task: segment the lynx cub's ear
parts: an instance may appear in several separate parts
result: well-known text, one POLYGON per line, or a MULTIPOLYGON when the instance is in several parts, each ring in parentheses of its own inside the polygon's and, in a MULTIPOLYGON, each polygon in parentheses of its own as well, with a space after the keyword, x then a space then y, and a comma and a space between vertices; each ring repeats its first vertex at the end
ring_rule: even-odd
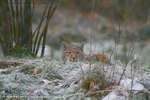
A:
POLYGON ((82 51, 83 51, 84 43, 72 43, 72 47, 73 46, 81 50, 82 51))
POLYGON ((65 49, 69 47, 69 44, 65 42, 62 42, 63 48, 65 49))
POLYGON ((79 47, 81 50, 82 51, 83 51, 84 45, 84 43, 81 43, 79 47))

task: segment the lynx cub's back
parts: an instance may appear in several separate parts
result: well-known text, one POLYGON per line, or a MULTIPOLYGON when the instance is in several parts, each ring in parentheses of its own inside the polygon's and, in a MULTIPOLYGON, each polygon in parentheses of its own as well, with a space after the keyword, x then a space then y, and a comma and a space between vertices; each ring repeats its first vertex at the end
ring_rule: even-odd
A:
POLYGON ((96 54, 95 55, 96 59, 102 63, 103 64, 109 64, 110 62, 108 56, 102 53, 98 53, 96 54))
POLYGON ((95 61, 101 62, 103 64, 110 64, 110 60, 109 60, 108 56, 103 53, 95 53, 97 54, 87 55, 86 56, 86 60, 90 62, 95 61))

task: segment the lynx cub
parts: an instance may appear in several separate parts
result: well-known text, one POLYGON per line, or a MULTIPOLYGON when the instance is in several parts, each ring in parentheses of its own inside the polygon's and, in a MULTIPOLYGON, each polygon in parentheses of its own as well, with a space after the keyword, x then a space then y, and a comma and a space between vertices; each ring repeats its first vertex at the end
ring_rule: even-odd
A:
POLYGON ((103 64, 110 64, 110 60, 109 60, 108 56, 103 53, 98 53, 90 55, 86 55, 83 51, 83 43, 82 45, 68 44, 64 43, 63 50, 63 57, 62 55, 63 59, 62 57, 64 63, 66 63, 66 61, 72 62, 83 61, 88 61, 89 62, 93 60, 100 62, 103 64))
POLYGON ((68 44, 64 43, 64 45, 63 50, 64 48, 63 53, 63 57, 62 55, 64 63, 66 63, 66 61, 75 62, 80 61, 84 59, 83 46, 83 44, 79 45, 75 44, 68 44))

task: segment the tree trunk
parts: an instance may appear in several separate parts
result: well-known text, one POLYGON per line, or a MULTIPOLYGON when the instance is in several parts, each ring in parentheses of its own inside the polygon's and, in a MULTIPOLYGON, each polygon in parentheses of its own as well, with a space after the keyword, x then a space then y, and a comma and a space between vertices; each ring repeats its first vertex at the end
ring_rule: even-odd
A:
POLYGON ((9 13, 8 2, 7 0, 0 0, 0 15, 1 13, 0 20, 0 43, 1 41, 2 50, 5 56, 6 55, 9 53, 9 48, 12 48, 12 38, 10 37, 11 33, 10 25, 11 25, 10 17, 9 13))
POLYGON ((24 17, 23 22, 24 20, 23 28, 24 32, 23 30, 22 37, 23 35, 22 46, 24 43, 24 47, 30 49, 28 50, 32 50, 32 19, 31 4, 31 0, 25 0, 24 9, 24 17))

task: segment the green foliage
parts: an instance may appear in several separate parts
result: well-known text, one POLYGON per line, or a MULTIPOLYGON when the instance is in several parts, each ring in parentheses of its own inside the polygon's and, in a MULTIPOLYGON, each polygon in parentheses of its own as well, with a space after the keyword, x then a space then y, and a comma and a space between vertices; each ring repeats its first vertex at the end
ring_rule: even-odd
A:
POLYGON ((17 46, 11 49, 10 50, 8 55, 16 57, 22 57, 20 58, 27 57, 36 57, 36 55, 35 55, 28 49, 24 47, 20 46, 17 46))

